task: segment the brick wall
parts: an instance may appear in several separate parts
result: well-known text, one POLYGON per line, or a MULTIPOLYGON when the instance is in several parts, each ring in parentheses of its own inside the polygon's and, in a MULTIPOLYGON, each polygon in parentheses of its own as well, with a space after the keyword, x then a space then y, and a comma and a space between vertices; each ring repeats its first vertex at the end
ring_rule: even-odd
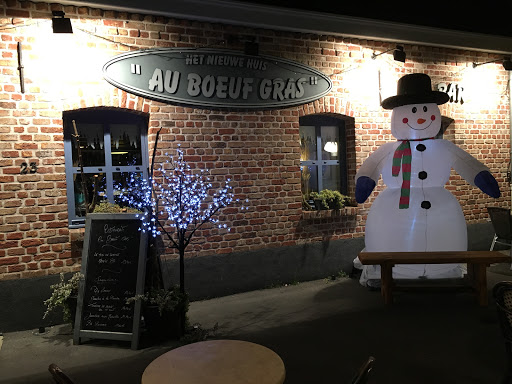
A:
POLYGON ((187 251, 189 256, 236 252, 363 236, 367 210, 382 187, 381 182, 367 203, 338 212, 303 212, 301 208, 299 157, 299 116, 326 112, 347 121, 347 153, 350 195, 354 195, 354 177, 357 168, 368 155, 386 141, 393 140, 390 129, 390 112, 379 108, 379 82, 382 98, 395 94, 397 79, 405 73, 422 72, 430 75, 434 84, 443 83, 465 84, 468 97, 464 104, 450 103, 441 107, 442 115, 455 119, 444 135, 489 166, 500 184, 503 196, 495 202, 453 173, 447 188, 455 194, 461 203, 468 223, 487 221, 485 207, 490 204, 509 205, 510 191, 505 179, 510 148, 509 131, 508 75, 497 62, 478 67, 479 76, 470 75, 473 62, 483 62, 499 58, 485 53, 406 45, 407 60, 405 64, 394 62, 387 53, 372 61, 373 51, 381 52, 394 46, 388 43, 309 34, 279 32, 86 8, 24 1, 6 0, 0 8, 0 197, 0 279, 15 279, 79 269, 81 230, 68 230, 62 126, 62 110, 102 106, 134 109, 150 113, 150 151, 157 131, 162 128, 158 154, 158 161, 179 143, 194 166, 211 168, 218 182, 232 177, 236 197, 249 200, 247 213, 229 209, 220 218, 233 229, 228 234, 209 228, 202 231, 187 251), (256 36, 261 54, 286 58, 314 67, 331 76, 335 87, 328 96, 303 106, 277 110, 250 112, 229 112, 180 107, 147 100, 114 88, 102 79, 101 66, 111 56, 131 50, 160 47, 202 47, 243 50, 242 42, 233 42, 232 36, 256 36), (73 19, 74 35, 57 37, 49 32, 51 11, 62 9, 73 19), (26 91, 21 94, 17 54, 17 42, 22 43, 26 91), (21 163, 37 164, 37 173, 20 174, 21 163), (474 101, 482 90, 489 93, 483 102, 474 101), (482 84, 478 84, 478 78, 490 79, 482 84))

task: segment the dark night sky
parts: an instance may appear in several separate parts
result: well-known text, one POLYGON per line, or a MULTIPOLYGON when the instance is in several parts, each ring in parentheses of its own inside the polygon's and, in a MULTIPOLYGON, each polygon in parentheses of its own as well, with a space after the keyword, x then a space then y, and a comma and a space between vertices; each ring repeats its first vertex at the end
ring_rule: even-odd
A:
POLYGON ((508 2, 487 1, 487 5, 483 2, 463 2, 456 0, 447 0, 443 2, 429 1, 412 1, 395 7, 392 2, 380 1, 375 3, 358 0, 351 2, 339 0, 313 0, 306 2, 302 1, 266 0, 241 0, 244 2, 322 12, 372 19, 457 30, 512 37, 512 12, 508 2))

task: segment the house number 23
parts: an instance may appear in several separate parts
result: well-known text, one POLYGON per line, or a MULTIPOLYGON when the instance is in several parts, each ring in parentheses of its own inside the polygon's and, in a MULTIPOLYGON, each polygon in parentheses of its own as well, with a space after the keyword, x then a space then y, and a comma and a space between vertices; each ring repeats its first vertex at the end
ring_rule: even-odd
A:
POLYGON ((20 167, 21 168, 20 173, 23 174, 32 173, 36 173, 37 171, 37 166, 35 162, 30 162, 30 164, 28 166, 26 162, 23 162, 20 167))

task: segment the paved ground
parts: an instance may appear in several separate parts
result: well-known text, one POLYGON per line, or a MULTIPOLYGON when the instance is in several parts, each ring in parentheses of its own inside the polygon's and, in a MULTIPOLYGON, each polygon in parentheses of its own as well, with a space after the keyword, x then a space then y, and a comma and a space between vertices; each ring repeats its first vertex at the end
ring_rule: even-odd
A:
MULTIPOLYGON (((350 383, 351 377, 368 355, 375 356, 376 362, 371 383, 416 384, 429 383, 498 384, 504 365, 504 347, 493 302, 486 308, 479 307, 469 293, 402 293, 397 296, 393 306, 384 306, 379 292, 370 291, 360 286, 356 280, 346 278, 334 281, 321 280, 289 286, 251 292, 192 303, 189 314, 191 322, 198 322, 206 329, 218 324, 217 337, 251 341, 270 347, 282 357, 286 368, 286 384, 350 383)), ((133 352, 126 343, 96 340, 77 346, 72 343, 71 329, 67 326, 55 326, 40 336, 37 331, 6 333, 0 341, 0 383, 25 384, 51 383, 47 368, 53 361, 71 374, 78 384, 95 383, 124 384, 139 383, 144 368, 156 357, 175 346, 175 342, 149 346, 133 352)), ((499 280, 512 280, 508 265, 501 265, 488 270, 489 289, 499 280)))

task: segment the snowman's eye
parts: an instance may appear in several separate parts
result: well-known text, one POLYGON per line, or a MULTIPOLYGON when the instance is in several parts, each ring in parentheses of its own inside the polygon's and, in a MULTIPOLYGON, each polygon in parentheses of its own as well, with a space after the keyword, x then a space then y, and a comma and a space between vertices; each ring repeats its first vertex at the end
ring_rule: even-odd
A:
POLYGON ((428 110, 426 106, 423 106, 423 111, 426 112, 428 111, 426 110, 428 110))
POLYGON ((412 113, 416 113, 417 112, 417 108, 415 107, 412 108, 412 113))

